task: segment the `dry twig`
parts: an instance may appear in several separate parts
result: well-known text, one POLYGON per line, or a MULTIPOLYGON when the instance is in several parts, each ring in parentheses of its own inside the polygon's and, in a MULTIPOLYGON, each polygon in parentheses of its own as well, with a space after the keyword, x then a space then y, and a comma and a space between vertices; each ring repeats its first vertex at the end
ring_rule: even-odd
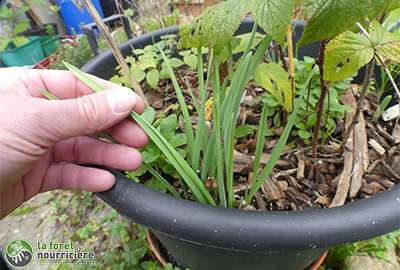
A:
POLYGON ((129 67, 124 58, 117 44, 110 34, 110 32, 97 11, 93 4, 90 0, 82 0, 85 6, 87 7, 88 11, 99 28, 103 34, 109 47, 110 47, 113 53, 116 60, 120 66, 122 70, 124 76, 129 79, 132 86, 135 92, 142 98, 144 103, 147 108, 148 104, 141 87, 136 80, 131 74, 129 67))

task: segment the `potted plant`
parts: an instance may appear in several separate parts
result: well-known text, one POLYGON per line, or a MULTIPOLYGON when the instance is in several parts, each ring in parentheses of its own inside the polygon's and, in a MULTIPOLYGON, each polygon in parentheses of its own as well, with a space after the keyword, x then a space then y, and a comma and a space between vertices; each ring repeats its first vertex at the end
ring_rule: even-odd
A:
POLYGON ((0 8, 0 18, 3 34, 0 38, 0 60, 7 66, 19 66, 32 65, 43 59, 44 57, 39 37, 34 36, 30 37, 23 36, 22 33, 30 27, 29 21, 26 17, 25 14, 30 8, 28 4, 22 2, 20 6, 10 5, 11 6, 3 5, 0 8))
MULTIPOLYGON (((110 170, 119 178, 114 188, 98 195, 121 213, 150 228, 179 265, 196 269, 304 269, 331 246, 370 238, 400 228, 400 188, 395 185, 399 177, 390 159, 397 160, 396 123, 378 120, 389 102, 380 103, 376 93, 368 90, 393 88, 392 98, 397 104, 398 88, 390 71, 396 69, 399 62, 400 37, 384 27, 386 16, 400 5, 397 1, 360 2, 356 6, 353 1, 310 2, 262 0, 253 1, 229 0, 208 9, 191 25, 180 29, 180 48, 190 48, 177 53, 164 42, 151 46, 164 36, 178 32, 176 26, 141 36, 121 46, 131 71, 147 90, 149 98, 157 95, 152 89, 160 85, 169 97, 174 94, 171 102, 160 101, 163 105, 157 115, 149 106, 142 116, 133 113, 132 117, 148 134, 152 141, 143 151, 145 165, 140 171, 126 174, 110 170), (292 17, 306 19, 305 31, 297 24, 291 24, 292 17), (365 65, 361 78, 351 83, 351 78, 365 65), (155 188, 175 196, 160 193, 147 187, 155 188), (251 11, 254 21, 244 18, 251 11), (185 66, 187 71, 188 77, 181 73, 185 66), (370 109, 363 108, 366 101, 370 109), (197 77, 189 82, 195 72, 197 77)), ((86 65, 84 71, 108 79, 115 75, 116 62, 111 52, 105 52, 86 65)), ((102 90, 76 69, 69 67, 72 72, 96 91, 102 90)), ((130 79, 119 77, 120 82, 130 85, 130 79)), ((393 116, 384 114, 386 121, 393 116)), ((399 117, 393 108, 394 118, 399 117)))

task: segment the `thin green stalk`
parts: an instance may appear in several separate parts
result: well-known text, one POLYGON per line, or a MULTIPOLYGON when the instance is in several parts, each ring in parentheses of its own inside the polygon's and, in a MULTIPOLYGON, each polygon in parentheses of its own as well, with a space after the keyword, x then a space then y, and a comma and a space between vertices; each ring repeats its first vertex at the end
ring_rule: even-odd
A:
POLYGON ((70 72, 81 81, 85 84, 91 89, 96 92, 100 92, 103 91, 103 87, 96 82, 91 78, 88 76, 91 76, 83 72, 74 66, 64 61, 63 62, 63 63, 70 72))
POLYGON ((45 89, 40 89, 40 91, 47 99, 52 100, 58 100, 59 98, 53 94, 49 92, 45 89))
POLYGON ((201 170, 201 177, 202 181, 206 180, 208 176, 213 176, 214 172, 213 168, 215 168, 214 158, 215 156, 214 154, 216 142, 216 138, 215 129, 213 129, 205 151, 203 159, 204 163, 201 170))
POLYGON ((382 100, 378 107, 373 116, 373 120, 374 122, 378 122, 379 119, 391 101, 393 96, 389 95, 382 100))
POLYGON ((150 173, 160 182, 164 184, 169 192, 173 195, 178 198, 180 198, 180 195, 178 191, 163 177, 154 169, 149 165, 145 163, 143 164, 150 173))
MULTIPOLYGON (((256 146, 255 155, 253 163, 253 179, 257 179, 258 175, 260 162, 262 154, 264 149, 265 141, 265 137, 267 128, 268 108, 268 104, 266 101, 263 106, 261 116, 260 123, 258 129, 256 141, 256 146)), ((246 189, 246 198, 248 195, 248 189, 246 189)))
POLYGON ((234 163, 234 159, 233 155, 234 151, 234 134, 235 120, 236 116, 232 114, 230 118, 228 120, 228 127, 226 139, 225 144, 225 149, 226 157, 225 155, 226 163, 226 182, 228 198, 228 207, 232 209, 234 202, 233 180, 234 172, 233 167, 234 163))
POLYGON ((253 42, 255 38, 256 32, 257 34, 257 28, 258 26, 255 22, 253 25, 251 34, 249 42, 244 53, 244 55, 247 55, 248 53, 251 49, 253 42))
POLYGON ((185 78, 185 83, 187 87, 187 89, 191 98, 195 109, 197 114, 199 115, 201 113, 199 103, 197 98, 194 94, 192 89, 186 79, 185 78))
POLYGON ((185 131, 187 138, 187 144, 189 149, 189 153, 192 153, 195 145, 194 142, 194 137, 192 124, 191 119, 189 112, 188 107, 185 101, 181 87, 180 87, 174 72, 172 68, 169 63, 169 61, 165 54, 159 45, 158 44, 158 48, 166 65, 167 70, 172 81, 178 101, 179 104, 183 115, 184 121, 185 131))
MULTIPOLYGON (((248 195, 245 199, 246 203, 250 204, 253 198, 256 193, 268 179, 272 171, 280 157, 281 153, 282 153, 296 120, 300 102, 295 102, 295 106, 281 135, 267 163, 259 176, 253 182, 250 191, 248 195)), ((311 79, 316 73, 318 69, 315 66, 307 79, 307 80, 302 89, 300 97, 297 99, 301 99, 305 92, 306 92, 306 88, 309 83, 311 79)))
POLYGON ((228 61, 228 71, 229 77, 228 75, 229 79, 231 77, 233 73, 233 69, 234 65, 233 55, 232 40, 228 42, 228 46, 227 46, 229 58, 228 61))
MULTIPOLYGON (((211 68, 211 63, 208 67, 207 78, 206 82, 204 82, 204 72, 202 51, 200 47, 198 50, 198 66, 199 86, 201 103, 200 107, 200 111, 198 115, 198 125, 195 136, 195 143, 192 155, 192 168, 197 171, 200 161, 200 157, 201 151, 205 151, 207 140, 208 135, 207 132, 207 127, 205 121, 205 115, 204 115, 207 96, 207 89, 211 68)), ((213 49, 210 54, 210 61, 213 61, 213 49)))
MULTIPOLYGON (((224 114, 222 117, 226 119, 232 115, 232 113, 237 117, 239 112, 241 99, 242 99, 243 93, 248 82, 254 74, 255 70, 265 54, 266 50, 272 39, 268 36, 269 37, 265 37, 258 47, 254 55, 250 52, 246 55, 244 57, 235 73, 232 81, 230 90, 225 97, 222 110, 224 114)), ((225 124, 223 127, 223 134, 225 134, 229 128, 225 124)), ((234 124, 237 122, 235 120, 234 124)))
POLYGON ((264 149, 265 141, 265 136, 267 129, 268 108, 268 104, 269 103, 265 102, 263 107, 259 126, 257 134, 255 156, 253 166, 253 177, 256 178, 258 173, 258 168, 260 164, 261 157, 264 149))
POLYGON ((214 100, 213 105, 213 109, 214 129, 215 131, 217 144, 216 145, 215 152, 217 163, 217 177, 218 189, 220 201, 220 206, 227 207, 225 188, 224 177, 223 153, 223 149, 221 146, 222 141, 221 138, 220 122, 219 109, 220 109, 219 102, 220 95, 219 74, 218 64, 214 62, 214 70, 213 93, 214 100))
MULTIPOLYGON (((237 70, 232 81, 230 89, 226 96, 222 106, 223 110, 223 116, 222 116, 224 120, 223 131, 224 136, 226 136, 227 136, 229 127, 226 120, 230 118, 233 112, 236 111, 236 107, 240 106, 240 102, 242 95, 243 91, 241 87, 243 83, 241 82, 246 81, 245 75, 246 77, 246 71, 250 64, 251 60, 252 53, 251 52, 244 57, 237 70)), ((225 142, 226 138, 224 137, 225 142)))

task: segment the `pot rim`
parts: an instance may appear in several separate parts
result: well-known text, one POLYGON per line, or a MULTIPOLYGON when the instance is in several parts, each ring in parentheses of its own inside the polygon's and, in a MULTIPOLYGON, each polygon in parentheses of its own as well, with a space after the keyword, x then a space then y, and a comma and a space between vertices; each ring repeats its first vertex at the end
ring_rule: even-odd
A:
MULTIPOLYGON (((335 245, 367 239, 387 233, 400 228, 400 185, 396 186, 392 189, 368 199, 364 199, 335 208, 323 209, 312 208, 297 212, 279 211, 262 212, 258 211, 246 211, 214 207, 173 197, 167 194, 157 192, 134 182, 115 170, 107 169, 117 177, 117 183, 111 190, 96 194, 102 199, 122 214, 127 216, 136 222, 159 232, 182 240, 204 245, 225 249, 249 252, 272 252, 319 248, 328 248, 335 245)), ((83 71, 105 78, 111 77, 103 68, 117 65, 110 50, 100 54, 83 67, 83 71)), ((177 32, 178 27, 170 27, 135 38, 120 46, 123 54, 127 55, 132 50, 132 45, 137 48, 158 41, 161 36, 177 32)), ((246 19, 242 24, 239 33, 244 33, 246 27, 251 29, 253 23, 251 19, 246 19)))
POLYGON ((249 252, 262 252, 328 248, 340 244, 372 238, 392 231, 400 227, 400 186, 398 185, 391 190, 386 191, 371 198, 359 200, 337 208, 313 208, 302 211, 245 211, 237 209, 220 208, 178 198, 152 190, 127 178, 121 173, 111 169, 107 169, 117 177, 116 185, 108 191, 96 194, 103 200, 122 214, 140 224, 167 235, 186 241, 202 245, 224 249, 249 252))

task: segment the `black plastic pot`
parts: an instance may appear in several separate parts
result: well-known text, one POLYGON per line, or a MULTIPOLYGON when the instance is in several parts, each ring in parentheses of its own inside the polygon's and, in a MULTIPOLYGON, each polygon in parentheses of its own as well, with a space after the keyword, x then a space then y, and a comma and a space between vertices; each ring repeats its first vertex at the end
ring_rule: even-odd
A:
MULTIPOLYGON (((330 209, 310 209, 300 212, 270 212, 246 211, 213 207, 172 197, 149 189, 128 179, 118 172, 110 170, 118 179, 116 185, 110 190, 97 195, 121 213, 136 222, 150 228, 180 266, 189 267, 193 270, 248 269, 264 269, 297 270, 304 269, 327 249, 336 245, 363 240, 390 232, 400 227, 400 186, 371 198, 358 201, 341 207, 330 209)), ((104 52, 83 67, 85 71, 107 79, 114 75, 116 64, 111 52, 104 52)), ((159 40, 162 35, 176 33, 177 27, 172 27, 136 38, 121 46, 124 55, 130 54, 132 47, 139 48, 159 40)), ((300 49, 300 55, 316 55, 318 47, 314 44, 300 49)), ((239 29, 239 33, 250 32, 253 24, 251 20, 246 20, 239 29)))

